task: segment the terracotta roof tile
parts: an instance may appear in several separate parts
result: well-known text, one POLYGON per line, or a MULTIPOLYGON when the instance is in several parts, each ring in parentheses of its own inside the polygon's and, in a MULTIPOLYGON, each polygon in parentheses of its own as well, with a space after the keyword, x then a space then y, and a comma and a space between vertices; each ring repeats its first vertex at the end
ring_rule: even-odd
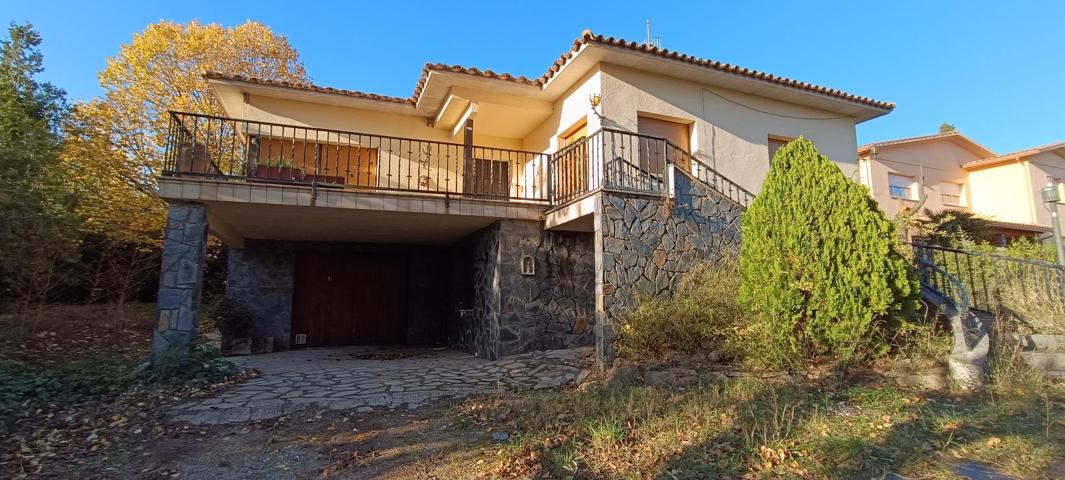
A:
POLYGON ((970 168, 990 165, 1016 159, 1024 158, 1032 155, 1060 149, 1065 149, 1065 142, 1058 142, 1015 152, 995 157, 978 160, 966 163, 961 166, 964 168, 970 168))
POLYGON ((542 78, 545 83, 559 71, 574 55, 584 44, 594 43, 642 52, 711 69, 734 74, 798 89, 831 96, 877 108, 889 110, 894 109, 895 104, 852 94, 839 90, 799 81, 735 65, 697 57, 670 50, 617 38, 598 35, 586 30, 574 43, 570 51, 563 54, 548 70, 542 78))
POLYGON ((415 103, 424 90, 430 72, 435 71, 458 73, 542 87, 568 63, 585 44, 597 44, 628 49, 698 66, 797 89, 825 95, 885 110, 893 109, 895 104, 852 94, 837 90, 730 64, 697 57, 669 50, 585 31, 573 44, 571 48, 552 64, 542 76, 532 79, 507 73, 499 73, 489 70, 438 63, 426 63, 411 97, 406 99, 312 85, 300 85, 210 72, 204 75, 209 78, 244 81, 266 85, 293 88, 401 103, 415 103))
POLYGON ((351 90, 347 90, 328 87, 324 87, 315 85, 263 79, 238 75, 233 75, 216 72, 206 72, 203 76, 209 79, 236 81, 251 83, 268 86, 304 90, 322 93, 335 94, 367 99, 398 103, 408 104, 413 103, 413 99, 393 97, 351 90))
POLYGON ((994 152, 958 131, 952 131, 950 132, 896 139, 870 143, 858 147, 858 152, 864 152, 873 147, 881 147, 901 145, 943 138, 957 138, 976 146, 987 154, 994 155, 994 152))

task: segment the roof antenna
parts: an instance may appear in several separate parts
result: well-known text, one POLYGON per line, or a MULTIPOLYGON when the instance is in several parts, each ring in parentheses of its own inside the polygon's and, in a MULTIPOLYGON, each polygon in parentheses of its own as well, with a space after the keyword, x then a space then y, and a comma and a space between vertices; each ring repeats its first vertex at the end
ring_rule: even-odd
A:
POLYGON ((661 48, 661 38, 656 36, 651 36, 651 23, 648 17, 646 20, 646 40, 643 44, 657 48, 661 48))

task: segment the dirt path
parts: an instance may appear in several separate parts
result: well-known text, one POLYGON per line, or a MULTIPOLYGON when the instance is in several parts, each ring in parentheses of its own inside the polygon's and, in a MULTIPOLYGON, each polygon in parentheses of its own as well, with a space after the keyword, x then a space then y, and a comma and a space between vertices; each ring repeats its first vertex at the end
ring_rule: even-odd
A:
POLYGON ((338 478, 343 479, 449 479, 477 478, 472 466, 495 451, 490 433, 482 428, 476 428, 450 414, 450 404, 441 403, 413 410, 398 410, 361 414, 332 410, 310 410, 275 420, 226 425, 190 426, 178 434, 155 441, 152 445, 123 445, 113 451, 123 451, 82 474, 104 478, 140 478, 151 479, 174 478, 201 480, 338 478))

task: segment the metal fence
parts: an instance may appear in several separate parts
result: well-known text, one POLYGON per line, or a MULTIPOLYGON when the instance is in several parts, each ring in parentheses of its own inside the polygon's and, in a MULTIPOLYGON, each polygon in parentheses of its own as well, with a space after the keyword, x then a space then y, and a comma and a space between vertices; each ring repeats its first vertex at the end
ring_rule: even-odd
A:
POLYGON ((549 155, 541 153, 290 125, 171 111, 163 174, 214 177, 274 183, 291 183, 330 187, 358 187, 379 190, 433 193, 503 200, 547 201, 548 196, 546 179, 549 155))
POLYGON ((966 287, 971 299, 970 304, 973 309, 993 312, 1004 310, 1010 298, 1024 298, 1065 303, 1065 267, 1052 263, 931 245, 913 244, 923 287, 933 285, 924 283, 936 279, 932 277, 925 277, 920 265, 932 265, 955 278, 966 287))
POLYGON ((666 186, 666 165, 671 164, 685 171, 745 208, 749 205, 754 195, 695 158, 684 149, 663 138, 613 129, 605 128, 557 151, 551 158, 551 204, 563 204, 590 192, 603 188, 610 190, 657 194, 663 193, 666 186))

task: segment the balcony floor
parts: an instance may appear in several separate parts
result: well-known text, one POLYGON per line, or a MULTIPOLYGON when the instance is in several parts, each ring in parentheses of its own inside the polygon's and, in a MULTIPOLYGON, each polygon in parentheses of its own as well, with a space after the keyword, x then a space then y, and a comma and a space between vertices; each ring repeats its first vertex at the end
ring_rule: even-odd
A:
POLYGON ((314 190, 309 186, 297 185, 256 184, 197 178, 165 177, 160 179, 160 196, 169 201, 193 201, 207 205, 211 231, 229 246, 241 247, 245 238, 281 240, 422 244, 447 244, 487 226, 499 219, 541 220, 546 204, 515 201, 500 201, 431 195, 325 188, 314 190))

